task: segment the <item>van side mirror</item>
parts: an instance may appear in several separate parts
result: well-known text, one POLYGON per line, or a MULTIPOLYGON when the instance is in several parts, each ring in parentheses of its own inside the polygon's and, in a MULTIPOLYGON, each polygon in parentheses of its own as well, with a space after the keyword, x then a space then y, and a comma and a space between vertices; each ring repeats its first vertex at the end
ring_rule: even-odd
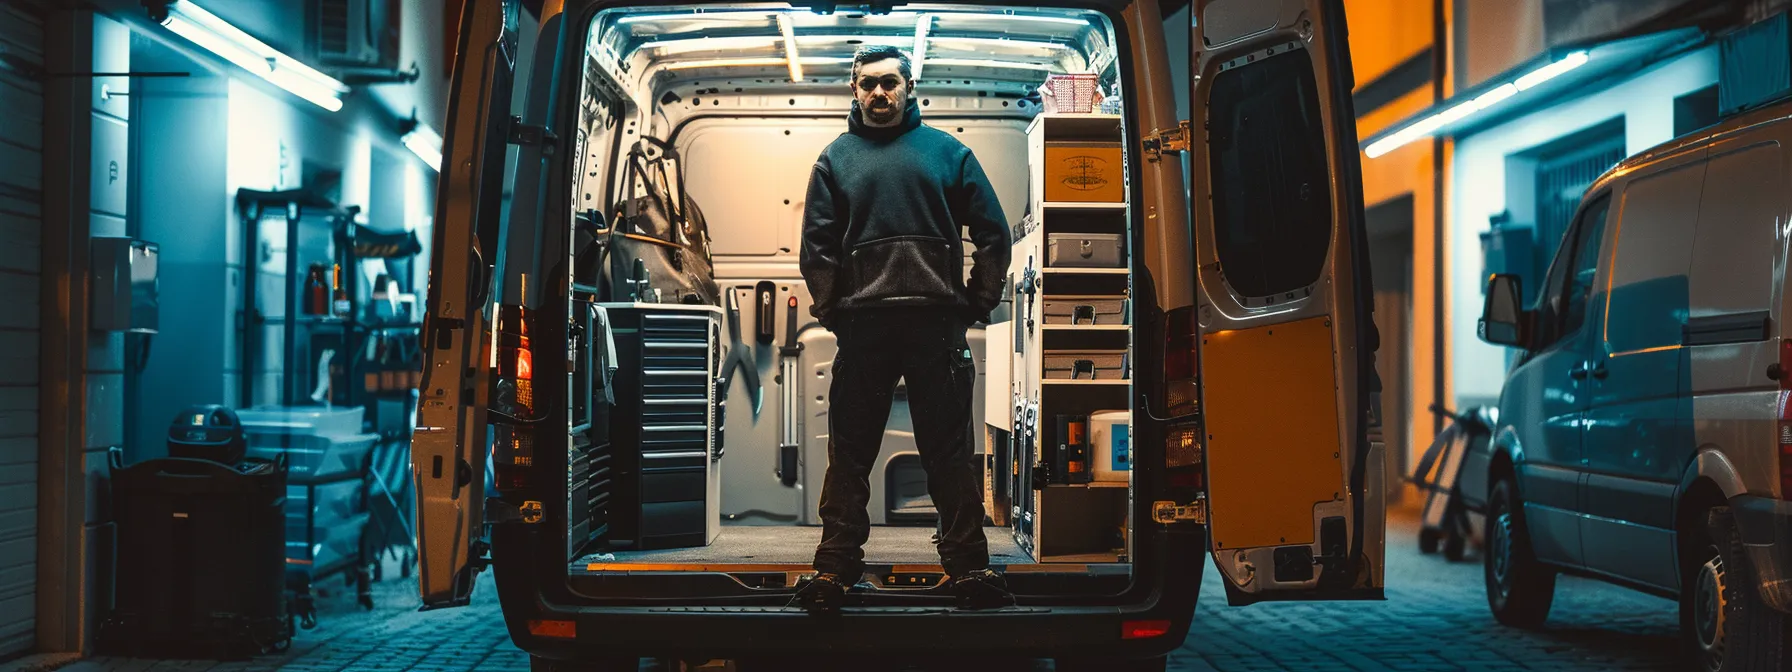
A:
POLYGON ((1522 293, 1522 280, 1518 275, 1496 274, 1490 281, 1486 294, 1482 317, 1479 323, 1479 335, 1482 340, 1492 344, 1525 348, 1526 336, 1526 316, 1520 305, 1522 293))

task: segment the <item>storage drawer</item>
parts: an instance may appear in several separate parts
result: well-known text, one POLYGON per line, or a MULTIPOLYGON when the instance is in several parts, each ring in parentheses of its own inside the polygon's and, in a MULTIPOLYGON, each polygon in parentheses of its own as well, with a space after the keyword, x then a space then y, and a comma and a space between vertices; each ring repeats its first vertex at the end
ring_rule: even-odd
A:
POLYGON ((1125 258, 1121 236, 1117 234, 1089 233, 1056 233, 1048 235, 1047 267, 1072 267, 1117 268, 1125 266, 1125 258))
POLYGON ((1043 378, 1048 379, 1111 380, 1121 380, 1126 378, 1126 351, 1048 351, 1043 354, 1044 364, 1043 378))
POLYGON ((1126 297, 1118 296, 1048 296, 1043 301, 1044 324, 1053 325, 1129 325, 1126 297))
POLYGON ((706 471, 702 469, 653 472, 642 475, 642 502, 647 503, 655 503, 693 501, 702 502, 706 496, 706 471))

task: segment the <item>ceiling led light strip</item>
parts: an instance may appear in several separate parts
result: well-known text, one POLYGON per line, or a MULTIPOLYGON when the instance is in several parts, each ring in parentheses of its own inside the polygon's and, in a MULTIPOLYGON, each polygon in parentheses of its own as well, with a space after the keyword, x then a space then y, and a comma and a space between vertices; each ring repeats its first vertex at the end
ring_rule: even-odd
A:
POLYGON ((793 26, 789 15, 780 14, 776 17, 784 46, 790 79, 794 82, 803 82, 803 73, 793 26))
POLYGON ((921 80, 928 44, 928 35, 931 30, 932 20, 931 15, 922 14, 917 21, 913 40, 912 69, 912 78, 917 81, 921 80))
MULTIPOLYGON (((787 58, 736 58, 728 59, 698 60, 668 63, 665 67, 672 70, 724 67, 766 67, 787 66, 787 58)), ((816 57, 805 57, 800 60, 802 65, 822 65, 850 63, 852 58, 816 57)))
POLYGON ((342 106, 341 96, 349 92, 349 88, 337 80, 273 48, 191 2, 179 2, 171 5, 166 27, 194 44, 258 76, 280 88, 332 112, 340 110, 342 106))
POLYGON ((427 125, 419 123, 402 137, 402 143, 432 169, 439 172, 442 159, 442 137, 427 125))
POLYGON ((1465 101, 1410 125, 1367 146, 1364 150, 1365 156, 1374 159, 1421 138, 1429 137, 1443 127, 1500 104, 1520 92, 1539 85, 1585 64, 1590 59, 1586 51, 1577 51, 1520 77, 1513 82, 1503 84, 1469 101, 1465 101))

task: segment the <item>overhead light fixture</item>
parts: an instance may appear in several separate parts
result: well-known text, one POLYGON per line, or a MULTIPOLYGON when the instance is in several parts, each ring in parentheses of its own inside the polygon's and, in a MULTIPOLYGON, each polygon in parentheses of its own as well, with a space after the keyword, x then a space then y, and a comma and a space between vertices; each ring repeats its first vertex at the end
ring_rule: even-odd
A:
POLYGON ((777 46, 779 42, 779 36, 763 35, 765 36, 703 37, 653 41, 642 44, 638 49, 645 50, 652 50, 664 55, 670 55, 706 51, 738 50, 756 48, 769 48, 777 46))
POLYGON ((429 167, 439 173, 443 158, 442 149, 442 138, 436 131, 427 125, 413 120, 410 124, 410 128, 404 132, 401 142, 429 167))
POLYGON ((777 20, 784 47, 786 60, 791 81, 796 82, 803 82, 803 73, 791 19, 787 14, 778 14, 777 20))
POLYGON ((1008 21, 1027 21, 1081 26, 1089 26, 1089 21, 1085 19, 1065 17, 1017 14, 963 13, 945 11, 936 13, 938 17, 953 19, 989 20, 1008 21))
POLYGON ((1507 83, 1501 85, 1468 101, 1463 102, 1418 121, 1367 146, 1363 151, 1368 158, 1377 158, 1413 141, 1430 136, 1443 127, 1495 106, 1520 92, 1537 86, 1587 63, 1590 55, 1584 51, 1576 51, 1507 83))
MULTIPOLYGON (((729 59, 695 60, 668 63, 665 67, 671 70, 676 70, 723 67, 767 67, 787 65, 787 58, 732 58, 729 59)), ((820 65, 850 63, 852 58, 818 57, 803 57, 800 62, 804 65, 820 65)))
POLYGON ((937 66, 980 67, 1003 69, 1019 69, 1043 71, 1055 71, 1055 66, 1044 64, 1038 64, 1022 62, 972 59, 948 59, 935 59, 930 62, 937 66))
POLYGON ((1052 42, 998 38, 964 37, 948 36, 931 37, 932 41, 942 43, 956 43, 970 45, 992 47, 1013 47, 1050 50, 1068 50, 1072 48, 1068 45, 1052 42))
POLYGON ((931 30, 932 20, 931 15, 923 14, 917 19, 913 42, 912 65, 912 77, 917 81, 921 80, 927 47, 928 34, 931 30))
POLYGON ((187 0, 169 5, 170 13, 164 25, 170 30, 198 46, 301 98, 332 112, 340 110, 342 106, 341 96, 349 92, 349 88, 341 82, 275 49, 187 0))

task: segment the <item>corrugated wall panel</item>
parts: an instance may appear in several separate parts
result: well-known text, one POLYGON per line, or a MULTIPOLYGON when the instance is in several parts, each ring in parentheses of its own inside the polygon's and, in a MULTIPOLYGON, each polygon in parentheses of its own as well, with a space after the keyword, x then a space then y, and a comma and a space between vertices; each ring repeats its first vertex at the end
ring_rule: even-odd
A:
POLYGON ((0 550, 0 659, 31 649, 35 643, 37 482, 38 378, 37 370, 42 186, 43 88, 31 75, 43 67, 43 16, 16 3, 0 3, 0 49, 16 67, 0 67, 0 239, 7 243, 0 246, 0 424, 0 550))

